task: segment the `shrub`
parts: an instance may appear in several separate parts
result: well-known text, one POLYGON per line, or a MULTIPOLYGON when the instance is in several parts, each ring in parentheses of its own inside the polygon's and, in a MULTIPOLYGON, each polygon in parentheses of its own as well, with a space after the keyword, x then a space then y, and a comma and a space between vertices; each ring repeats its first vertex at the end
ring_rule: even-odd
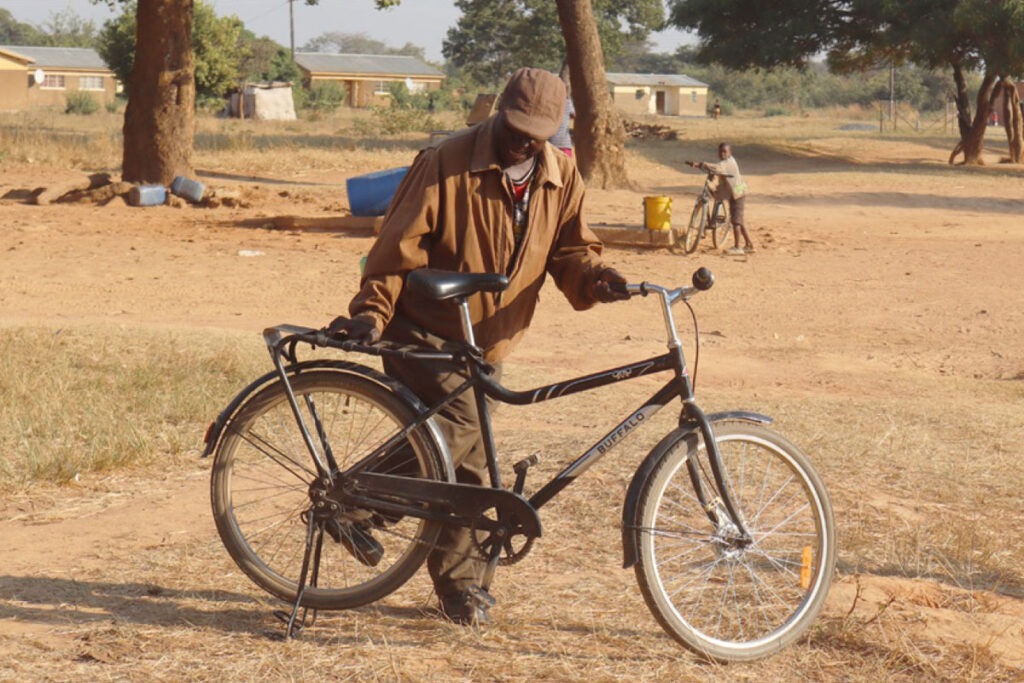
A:
POLYGON ((309 90, 304 103, 304 107, 316 111, 334 111, 343 103, 346 97, 346 89, 338 83, 328 82, 314 84, 309 90))
POLYGON ((99 109, 99 105, 95 98, 88 93, 75 91, 77 92, 71 92, 66 95, 66 104, 65 113, 70 114, 75 114, 90 115, 96 113, 99 109))

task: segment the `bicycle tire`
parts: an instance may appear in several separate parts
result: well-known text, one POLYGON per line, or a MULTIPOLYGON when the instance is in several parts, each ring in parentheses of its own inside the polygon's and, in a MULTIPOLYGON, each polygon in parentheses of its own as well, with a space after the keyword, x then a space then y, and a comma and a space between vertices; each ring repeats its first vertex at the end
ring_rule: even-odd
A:
MULTIPOLYGON (((813 622, 825 602, 835 565, 837 541, 831 505, 824 484, 807 459, 792 443, 766 428, 748 423, 715 423, 715 433, 734 502, 754 541, 744 549, 734 542, 736 530, 712 523, 696 498, 686 462, 707 458, 703 440, 690 433, 664 444, 662 456, 641 492, 639 541, 640 553, 636 574, 647 605, 666 632, 688 649, 714 661, 747 661, 773 654, 801 636, 813 622)), ((707 466, 697 469, 709 500, 719 500, 707 466)))
POLYGON ((726 203, 718 201, 715 206, 712 218, 712 244, 715 249, 725 246, 733 228, 726 203))
MULTIPOLYGON (((243 572, 261 588, 284 601, 295 602, 306 543, 307 523, 302 517, 311 507, 310 485, 316 480, 316 471, 288 401, 283 383, 276 381, 248 399, 228 425, 215 454, 211 479, 211 500, 217 529, 228 553, 243 572)), ((419 569, 437 538, 441 524, 408 517, 387 521, 369 511, 352 511, 384 551, 377 566, 362 564, 340 539, 343 535, 351 545, 351 532, 336 531, 338 539, 324 532, 317 585, 305 588, 301 605, 318 609, 346 609, 376 601, 402 586, 419 569)), ((414 419, 416 411, 386 388, 366 377, 330 370, 314 370, 293 376, 290 382, 310 430, 314 431, 306 399, 312 399, 340 470, 358 460, 414 419)), ((409 458, 401 471, 436 480, 446 480, 443 455, 425 428, 412 431, 400 455, 409 458)))
POLYGON ((698 200, 691 214, 690 219, 683 237, 682 245, 684 253, 689 254, 695 252, 697 248, 706 226, 707 217, 705 204, 698 200))

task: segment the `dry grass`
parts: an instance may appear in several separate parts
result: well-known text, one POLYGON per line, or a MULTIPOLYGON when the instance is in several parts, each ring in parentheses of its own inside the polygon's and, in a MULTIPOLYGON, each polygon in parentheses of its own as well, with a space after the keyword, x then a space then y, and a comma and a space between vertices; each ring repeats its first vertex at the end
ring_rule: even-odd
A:
POLYGON ((175 333, 98 330, 77 328, 61 329, 14 328, 0 330, 0 430, 0 490, 18 489, 42 482, 64 483, 89 473, 177 458, 197 447, 196 431, 208 422, 223 402, 225 395, 254 376, 257 365, 224 340, 209 341, 175 333))

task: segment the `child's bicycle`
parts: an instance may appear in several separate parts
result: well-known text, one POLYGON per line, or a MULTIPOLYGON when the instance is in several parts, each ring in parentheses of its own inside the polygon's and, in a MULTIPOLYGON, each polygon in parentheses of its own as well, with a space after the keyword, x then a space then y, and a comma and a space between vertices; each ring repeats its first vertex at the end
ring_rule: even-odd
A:
MULTIPOLYGON (((706 233, 710 233, 713 247, 717 249, 721 245, 725 245, 732 230, 732 225, 730 221, 726 204, 720 200, 715 200, 712 194, 712 185, 717 175, 708 172, 701 191, 696 200, 687 226, 681 235, 677 233, 675 245, 687 254, 694 253, 706 233)), ((685 163, 692 165, 690 161, 685 163)))
POLYGON ((228 554, 257 585, 293 606, 277 615, 288 623, 284 638, 298 634, 317 609, 347 609, 379 600, 404 584, 422 564, 444 524, 471 528, 487 568, 472 594, 483 604, 494 601, 487 592, 496 566, 521 561, 541 534, 540 509, 670 402, 679 407, 678 423, 639 464, 626 493, 622 514, 624 568, 634 567, 646 604, 666 632, 691 651, 722 661, 752 660, 775 652, 804 634, 825 602, 836 559, 836 533, 828 494, 818 474, 800 449, 768 428, 771 418, 744 410, 706 414, 698 407, 670 305, 683 300, 696 320, 689 299, 713 284, 712 274, 702 267, 693 275, 693 285, 672 289, 650 284, 620 285, 633 296, 654 295, 660 303, 669 346, 663 355, 521 392, 497 384, 473 337, 467 298, 475 293, 502 291, 509 283, 503 275, 452 273, 425 269, 410 272, 404 285, 444 305, 459 305, 467 340, 442 351, 386 343, 363 345, 311 328, 281 325, 263 332, 275 368, 246 387, 220 414, 207 433, 205 454, 215 453, 211 485, 213 513, 228 554), (527 473, 536 455, 515 464, 513 486, 502 485, 485 396, 510 404, 534 404, 661 371, 672 373, 666 384, 532 494, 525 493, 527 473), (470 390, 475 393, 492 486, 457 484, 449 452, 432 419, 444 404, 429 408, 401 385, 367 366, 338 359, 298 360, 299 345, 414 359, 445 360, 462 367, 470 378, 444 401, 470 390))

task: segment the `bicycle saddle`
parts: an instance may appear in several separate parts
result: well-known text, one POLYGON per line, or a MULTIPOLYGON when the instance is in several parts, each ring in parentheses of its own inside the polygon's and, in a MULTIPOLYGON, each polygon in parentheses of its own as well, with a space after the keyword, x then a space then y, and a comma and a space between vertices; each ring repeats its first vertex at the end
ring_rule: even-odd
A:
POLYGON ((467 296, 479 292, 501 292, 509 286, 509 279, 504 275, 493 273, 466 273, 429 269, 418 269, 409 272, 406 278, 405 286, 415 293, 438 301, 467 296))

